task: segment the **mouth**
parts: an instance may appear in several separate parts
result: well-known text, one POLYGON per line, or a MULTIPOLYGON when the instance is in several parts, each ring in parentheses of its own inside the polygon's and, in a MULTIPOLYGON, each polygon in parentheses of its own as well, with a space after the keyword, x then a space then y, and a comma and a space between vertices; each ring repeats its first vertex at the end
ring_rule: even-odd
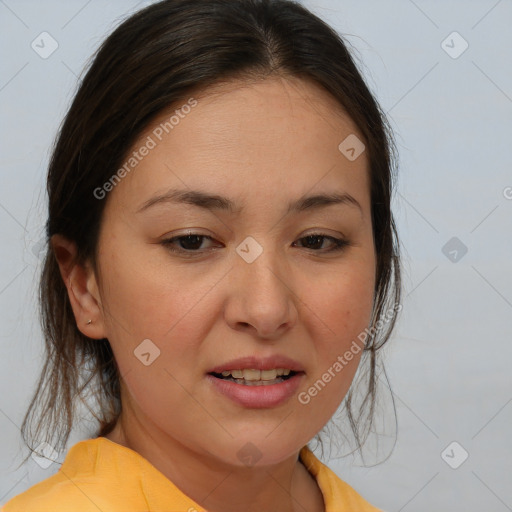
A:
POLYGON ((210 372, 209 375, 227 382, 232 382, 236 384, 247 386, 267 386, 282 383, 292 378, 299 373, 305 373, 283 368, 277 368, 275 369, 264 370, 254 369, 242 369, 226 370, 219 373, 217 372, 210 372))
POLYGON ((283 405, 292 398, 304 381, 306 373, 304 367, 298 362, 284 355, 276 354, 265 356, 249 356, 231 360, 209 369, 206 377, 214 391, 234 403, 245 408, 270 408, 283 405))
POLYGON ((289 368, 272 368, 268 366, 262 370, 255 368, 242 368, 230 370, 219 368, 209 372, 206 376, 215 391, 232 402, 244 408, 257 409, 267 409, 283 405, 295 395, 305 379, 305 372, 298 369, 294 370, 289 368))

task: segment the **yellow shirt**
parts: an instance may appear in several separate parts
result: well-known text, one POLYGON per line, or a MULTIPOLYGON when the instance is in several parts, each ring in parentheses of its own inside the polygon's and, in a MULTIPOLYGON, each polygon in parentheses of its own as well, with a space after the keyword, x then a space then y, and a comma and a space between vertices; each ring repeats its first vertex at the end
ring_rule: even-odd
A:
MULTIPOLYGON (((166 477, 149 462, 137 452, 103 437, 78 442, 70 448, 58 472, 46 479, 34 485, 5 504, 1 512, 204 512, 205 510, 182 492, 166 477)), ((305 446, 300 450, 300 459, 316 480, 324 499, 326 512, 382 512, 365 501, 352 487, 340 479, 305 446)))

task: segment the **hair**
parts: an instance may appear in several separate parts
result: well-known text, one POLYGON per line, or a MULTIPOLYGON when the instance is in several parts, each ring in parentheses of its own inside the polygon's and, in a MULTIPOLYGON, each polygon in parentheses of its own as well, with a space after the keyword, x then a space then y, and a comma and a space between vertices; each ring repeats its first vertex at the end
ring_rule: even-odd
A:
MULTIPOLYGON (((41 374, 21 427, 22 438, 31 451, 44 439, 59 452, 65 447, 76 419, 76 401, 84 403, 97 421, 97 436, 107 435, 114 427, 121 411, 119 372, 108 340, 90 339, 78 330, 69 299, 50 240, 54 234, 60 234, 77 244, 76 265, 89 262, 96 271, 98 235, 106 200, 98 200, 93 191, 111 178, 122 164, 131 147, 155 117, 192 94, 218 84, 277 76, 298 78, 314 82, 325 89, 355 123, 363 136, 369 163, 372 225, 377 260, 372 327, 390 304, 399 304, 401 287, 398 237, 390 205, 396 170, 396 149, 389 123, 358 70, 342 37, 312 12, 292 0, 163 0, 138 11, 120 24, 105 40, 96 52, 79 86, 54 143, 47 176, 48 214, 46 225, 46 249, 39 285, 39 310, 45 345, 45 359, 41 374), (84 400, 88 391, 97 404, 92 407, 84 400)), ((376 369, 378 352, 389 338, 397 317, 396 308, 385 329, 370 329, 358 371, 365 365, 366 388, 359 406, 354 405, 352 384, 342 403, 359 449, 372 426, 378 377, 376 369)))

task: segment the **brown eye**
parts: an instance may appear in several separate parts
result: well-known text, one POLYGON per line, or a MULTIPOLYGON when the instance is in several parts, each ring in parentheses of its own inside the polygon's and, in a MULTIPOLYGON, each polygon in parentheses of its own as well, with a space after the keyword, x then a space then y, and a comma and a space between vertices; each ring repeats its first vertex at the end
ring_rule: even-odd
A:
POLYGON ((184 254, 188 253, 192 255, 195 253, 200 254, 209 249, 207 248, 200 248, 205 240, 213 240, 213 238, 206 235, 190 233, 190 234, 173 237, 162 241, 161 244, 173 252, 184 254))
POLYGON ((305 241, 302 246, 310 246, 308 248, 316 252, 329 252, 338 251, 343 249, 350 244, 348 241, 343 239, 339 239, 334 237, 318 233, 319 234, 315 233, 299 239, 301 241, 305 241), (327 249, 322 250, 322 246, 326 240, 330 241, 331 247, 327 249))

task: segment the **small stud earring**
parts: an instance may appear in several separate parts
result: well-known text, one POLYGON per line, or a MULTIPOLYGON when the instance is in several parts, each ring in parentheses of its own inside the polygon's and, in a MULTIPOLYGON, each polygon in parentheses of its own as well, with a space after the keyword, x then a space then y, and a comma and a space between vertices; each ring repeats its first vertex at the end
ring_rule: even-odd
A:
POLYGON ((92 323, 92 321, 90 318, 86 323, 86 325, 88 325, 92 323))

